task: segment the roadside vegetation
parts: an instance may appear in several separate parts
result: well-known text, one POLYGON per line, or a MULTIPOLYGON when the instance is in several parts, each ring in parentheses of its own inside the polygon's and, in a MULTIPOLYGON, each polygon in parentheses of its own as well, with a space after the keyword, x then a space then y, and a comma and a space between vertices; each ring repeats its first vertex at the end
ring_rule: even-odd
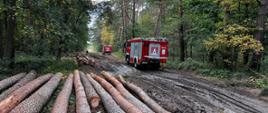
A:
MULTIPOLYGON (((268 86, 267 79, 268 64, 267 57, 267 41, 265 37, 267 37, 267 10, 268 2, 264 0, 241 0, 237 1, 231 0, 133 0, 129 1, 125 0, 113 0, 99 3, 96 7, 103 13, 98 13, 98 18, 93 27, 92 34, 96 34, 91 39, 95 44, 95 48, 101 48, 101 45, 112 44, 115 51, 122 51, 125 41, 134 37, 148 38, 146 37, 167 38, 169 42, 169 60, 166 67, 181 70, 194 72, 201 75, 218 78, 221 80, 249 81, 244 84, 249 84, 253 87, 263 88, 268 86)), ((116 52, 115 55, 123 57, 116 52)), ((98 52, 102 49, 96 49, 98 52)))
POLYGON ((181 70, 193 71, 199 74, 229 80, 253 79, 257 87, 267 87, 267 75, 268 71, 267 48, 267 8, 268 4, 267 0, 241 0, 237 1, 231 0, 114 0, 93 2, 90 0, 66 0, 56 1, 46 0, 42 1, 18 0, 0 0, 0 37, 0 57, 0 73, 6 73, 34 69, 41 73, 61 71, 66 73, 71 70, 77 67, 70 56, 77 52, 85 50, 90 42, 94 47, 96 51, 101 51, 102 45, 113 45, 114 54, 124 60, 123 48, 125 42, 129 39, 137 37, 144 38, 150 37, 161 38, 166 38, 169 42, 169 63, 165 66, 181 70))

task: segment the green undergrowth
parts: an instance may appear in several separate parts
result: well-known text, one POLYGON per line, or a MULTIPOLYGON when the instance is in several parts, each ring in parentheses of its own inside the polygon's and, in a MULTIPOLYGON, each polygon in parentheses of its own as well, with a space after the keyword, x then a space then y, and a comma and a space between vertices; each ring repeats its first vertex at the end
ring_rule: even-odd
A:
POLYGON ((115 52, 114 52, 111 54, 117 58, 124 59, 124 53, 121 51, 117 51, 115 52))
POLYGON ((39 74, 54 73, 61 72, 65 75, 69 74, 68 73, 73 71, 73 70, 78 68, 78 66, 74 61, 73 59, 69 58, 63 58, 60 60, 56 60, 55 58, 48 56, 40 57, 25 55, 21 55, 16 57, 16 61, 15 65, 11 68, 1 68, 0 73, 0 74, 5 75, 10 75, 15 74, 21 72, 27 72, 31 70, 36 70, 38 73, 39 74))
POLYGON ((240 81, 251 81, 247 83, 243 83, 243 86, 247 86, 259 88, 267 88, 268 86, 268 80, 266 75, 260 76, 255 73, 252 72, 245 69, 241 69, 236 71, 233 71, 228 69, 220 68, 210 64, 197 61, 190 58, 189 58, 185 60, 187 61, 182 62, 176 61, 168 61, 167 66, 170 68, 174 68, 178 70, 184 71, 188 71, 193 72, 198 75, 200 75, 208 77, 213 77, 224 80, 229 81, 229 80, 240 81))

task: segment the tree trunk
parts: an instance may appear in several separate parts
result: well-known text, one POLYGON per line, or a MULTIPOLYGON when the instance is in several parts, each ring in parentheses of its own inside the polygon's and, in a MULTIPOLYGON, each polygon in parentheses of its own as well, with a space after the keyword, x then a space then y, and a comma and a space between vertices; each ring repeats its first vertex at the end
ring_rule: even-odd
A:
POLYGON ((75 70, 74 73, 74 84, 75 88, 76 102, 76 113, 91 113, 90 107, 87 101, 87 99, 84 88, 82 84, 80 79, 80 75, 78 70, 75 70))
MULTIPOLYGON (((265 27, 266 15, 268 11, 268 0, 261 0, 260 5, 258 12, 257 20, 256 21, 256 27, 257 31, 255 35, 255 39, 261 42, 262 44, 264 40, 265 27)), ((252 58, 251 68, 257 70, 261 69, 260 68, 261 53, 254 53, 253 57, 252 58)))
POLYGON ((121 82, 120 82, 110 74, 111 73, 105 72, 103 70, 102 75, 104 75, 105 78, 112 83, 115 87, 125 98, 139 109, 144 113, 155 113, 147 106, 134 96, 126 89, 125 88, 121 82))
POLYGON ((123 21, 123 32, 124 32, 123 36, 125 39, 125 43, 128 39, 128 29, 127 31, 128 25, 128 17, 127 19, 128 11, 128 0, 122 0, 123 4, 122 2, 122 7, 123 21))
POLYGON ((98 94, 96 92, 94 88, 91 84, 89 80, 87 79, 86 75, 82 72, 80 72, 81 79, 84 87, 85 87, 85 91, 87 98, 88 102, 91 106, 92 108, 96 108, 98 107, 100 102, 100 98, 98 94))
POLYGON ((16 26, 16 15, 15 17, 16 9, 16 0, 7 0, 7 1, 5 0, 6 5, 9 7, 7 12, 6 21, 6 46, 4 50, 4 54, 3 57, 10 62, 9 63, 9 64, 13 64, 15 61, 15 54, 14 41, 16 26))
MULTIPOLYGON (((185 61, 185 47, 184 32, 184 27, 183 23, 184 22, 180 23, 180 27, 179 28, 180 33, 179 35, 180 37, 179 36, 180 44, 180 61, 185 61)), ((183 0, 179 0, 179 15, 183 21, 184 12, 183 9, 184 11, 183 6, 183 0)))
POLYGON ((21 73, 17 74, 13 76, 6 79, 0 81, 0 92, 6 88, 12 85, 18 81, 23 77, 24 77, 26 73, 21 73))
POLYGON ((1 93, 0 97, 0 101, 4 100, 6 97, 14 91, 18 89, 26 84, 36 78, 36 76, 37 76, 35 71, 32 71, 30 72, 23 78, 17 83, 7 90, 5 90, 5 91, 1 93))
POLYGON ((145 92, 139 87, 131 83, 127 82, 126 82, 123 80, 120 81, 123 82, 126 87, 132 91, 138 96, 141 97, 139 98, 143 100, 142 101, 146 103, 154 112, 159 113, 171 113, 169 112, 163 108, 147 95, 146 92, 145 92))
POLYGON ((51 113, 67 113, 68 109, 68 106, 69 98, 72 92, 73 84, 73 74, 70 74, 65 83, 64 84, 64 85, 61 91, 57 97, 55 102, 51 111, 51 113))
POLYGON ((132 38, 135 38, 135 28, 136 20, 135 22, 136 18, 136 0, 133 0, 133 4, 132 15, 132 38))
POLYGON ((50 79, 52 75, 50 74, 46 74, 48 75, 42 76, 28 83, 20 88, 16 90, 7 97, 7 98, 0 102, 0 113, 8 113, 16 106, 25 98, 34 91, 41 85, 50 79))
POLYGON ((104 89, 110 93, 114 99, 126 113, 142 113, 142 111, 141 111, 135 106, 126 100, 117 89, 116 89, 108 82, 104 79, 98 76, 94 76, 93 78, 101 84, 104 89))
POLYGON ((224 21, 223 19, 224 23, 225 26, 229 24, 230 13, 229 8, 230 10, 230 4, 226 3, 225 5, 224 3, 224 21))
POLYGON ((163 10, 164 10, 163 7, 163 0, 158 1, 160 2, 159 5, 159 13, 156 25, 155 29, 155 33, 153 34, 155 34, 155 38, 160 38, 161 26, 162 22, 163 10))
MULTIPOLYGON (((4 31, 4 27, 3 26, 4 25, 4 22, 3 21, 2 18, 0 18, 0 28, 1 30, 0 30, 0 63, 1 63, 1 60, 3 56, 3 49, 4 49, 4 46, 3 45, 5 45, 3 43, 4 32, 3 32, 4 31)), ((2 17, 2 14, 0 14, 0 17, 2 17)), ((1 64, 0 65, 1 65, 1 64)))
POLYGON ((28 98, 26 99, 14 108, 10 113, 39 113, 42 109, 42 108, 46 103, 49 99, 54 91, 57 87, 61 79, 62 73, 57 73, 44 85, 40 88, 28 98))
POLYGON ((63 42, 61 38, 62 38, 61 35, 59 41, 58 45, 56 58, 57 60, 61 60, 62 52, 62 47, 61 46, 63 42))
POLYGON ((125 113, 117 104, 113 99, 109 93, 108 94, 104 88, 103 90, 103 88, 98 82, 94 80, 91 76, 92 75, 97 76, 93 74, 89 75, 88 73, 87 76, 89 80, 97 92, 100 96, 102 100, 103 104, 105 108, 108 113, 125 113))

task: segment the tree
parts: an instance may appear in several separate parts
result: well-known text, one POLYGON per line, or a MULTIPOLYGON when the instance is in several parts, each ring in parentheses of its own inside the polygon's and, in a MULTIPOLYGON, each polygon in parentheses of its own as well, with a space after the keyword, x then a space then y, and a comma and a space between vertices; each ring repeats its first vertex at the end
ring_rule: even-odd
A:
POLYGON ((134 39, 135 35, 135 31, 136 17, 136 0, 133 0, 133 1, 132 5, 133 3, 132 11, 132 36, 134 39))
MULTIPOLYGON (((179 27, 180 35, 179 33, 180 48, 180 59, 181 61, 185 61, 185 49, 186 51, 185 47, 184 32, 184 27, 183 23, 184 22, 180 23, 179 27)), ((179 0, 179 17, 182 18, 183 18, 184 14, 183 4, 183 0, 179 0)))
POLYGON ((16 10, 16 0, 4 0, 4 5, 7 6, 7 10, 5 14, 5 21, 6 35, 4 36, 5 40, 4 41, 6 42, 1 42, 6 44, 4 45, 3 46, 3 56, 5 60, 9 61, 10 64, 13 64, 15 60, 15 49, 14 44, 16 28, 16 14, 15 16, 16 10))
MULTIPOLYGON (((256 23, 256 27, 257 31, 255 35, 255 39, 261 42, 262 44, 264 40, 265 23, 266 15, 268 11, 268 1, 266 0, 261 0, 259 4, 260 5, 259 7, 256 23)), ((252 69, 256 69, 259 70, 260 68, 261 53, 259 52, 255 53, 254 54, 254 55, 252 59, 252 63, 251 67, 252 69)))

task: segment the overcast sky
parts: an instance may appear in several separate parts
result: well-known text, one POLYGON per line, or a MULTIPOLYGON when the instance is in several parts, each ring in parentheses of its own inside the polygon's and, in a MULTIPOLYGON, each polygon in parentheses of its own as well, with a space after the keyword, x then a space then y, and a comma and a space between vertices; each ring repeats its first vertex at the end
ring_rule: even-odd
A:
POLYGON ((92 0, 93 2, 98 3, 104 1, 111 1, 109 0, 92 0))

